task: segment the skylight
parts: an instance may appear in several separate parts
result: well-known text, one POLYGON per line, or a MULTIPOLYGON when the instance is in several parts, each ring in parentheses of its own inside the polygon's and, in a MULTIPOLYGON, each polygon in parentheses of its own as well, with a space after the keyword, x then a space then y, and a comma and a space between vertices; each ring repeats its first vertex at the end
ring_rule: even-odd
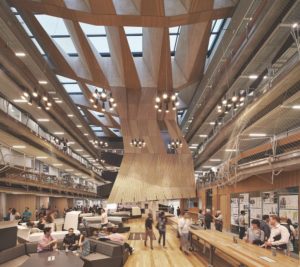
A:
POLYGON ((53 36, 63 36, 61 35, 69 36, 69 33, 62 18, 60 18, 48 15, 35 15, 35 16, 41 25, 48 34, 48 35, 53 36))
POLYGON ((28 36, 32 37, 33 35, 26 24, 23 19, 20 15, 15 15, 15 16, 18 20, 26 32, 28 36))
POLYGON ((142 56, 142 50, 143 52, 142 43, 142 35, 143 37, 142 27, 124 27, 124 29, 128 42, 131 52, 137 56, 142 56))
POLYGON ((82 94, 82 90, 80 88, 78 84, 63 84, 63 85, 65 89, 68 94, 82 94))
POLYGON ((58 75, 56 75, 56 76, 61 83, 76 83, 76 81, 72 79, 62 76, 58 75))
POLYGON ((84 33, 89 36, 90 35, 95 35, 99 36, 100 35, 104 35, 105 37, 106 33, 105 28, 104 26, 99 26, 85 23, 81 23, 81 22, 79 23, 84 33))
POLYGON ((207 57, 209 57, 213 50, 216 46, 221 34, 224 29, 224 25, 225 26, 228 19, 217 19, 219 20, 214 20, 212 21, 211 34, 209 40, 209 42, 207 52, 207 57))
POLYGON ((69 37, 60 37, 58 38, 53 38, 54 41, 62 48, 65 53, 70 54, 77 54, 77 51, 73 42, 71 38, 69 37))
POLYGON ((110 53, 109 47, 108 43, 107 38, 106 36, 103 36, 99 37, 88 37, 89 39, 100 54, 105 53, 110 53))
POLYGON ((169 28, 169 35, 170 47, 171 55, 174 56, 175 54, 176 49, 178 41, 178 36, 179 38, 181 27, 179 26, 175 26, 177 27, 173 27, 169 28))

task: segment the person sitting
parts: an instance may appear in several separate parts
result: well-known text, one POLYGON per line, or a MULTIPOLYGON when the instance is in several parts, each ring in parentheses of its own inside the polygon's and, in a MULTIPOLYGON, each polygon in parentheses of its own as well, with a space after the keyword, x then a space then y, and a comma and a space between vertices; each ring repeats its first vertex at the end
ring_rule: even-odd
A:
POLYGON ((84 235, 80 235, 79 241, 78 245, 81 251, 81 256, 88 256, 90 253, 90 243, 88 239, 86 239, 84 235))
POLYGON ((39 252, 52 251, 52 250, 57 248, 57 240, 52 237, 51 234, 51 228, 49 227, 45 227, 44 230, 44 235, 42 239, 38 242, 37 250, 38 254, 39 252))
POLYGON ((27 222, 29 222, 31 218, 32 214, 30 210, 29 211, 29 207, 26 207, 25 210, 22 215, 22 221, 27 222))
POLYGON ((275 247, 276 249, 283 250, 287 250, 287 246, 289 242, 290 235, 288 229, 284 226, 280 225, 280 220, 278 216, 276 215, 270 215, 270 220, 271 232, 270 237, 267 242, 265 242, 264 246, 267 247, 275 247))
POLYGON ((10 220, 9 218, 10 221, 19 220, 20 219, 20 215, 15 208, 12 208, 10 215, 10 220))
POLYGON ((265 239, 264 233, 260 228, 260 224, 259 220, 255 219, 254 218, 251 222, 251 227, 247 229, 246 234, 244 238, 245 241, 256 245, 262 245, 264 242, 264 237, 265 239))
POLYGON ((114 242, 119 243, 119 244, 124 246, 124 248, 129 250, 130 255, 132 255, 132 254, 134 250, 134 248, 130 246, 126 241, 125 243, 125 239, 124 236, 116 232, 117 230, 118 229, 114 228, 112 229, 112 233, 106 236, 107 239, 114 242))
POLYGON ((41 216, 38 222, 37 227, 38 229, 43 230, 44 230, 46 222, 45 218, 42 216, 41 216))
POLYGON ((101 225, 103 226, 107 226, 108 222, 108 216, 105 210, 106 209, 101 209, 101 225))
POLYGON ((12 208, 9 208, 7 214, 6 212, 6 216, 2 219, 4 219, 4 221, 10 221, 10 217, 12 210, 12 208))
POLYGON ((76 235, 74 234, 74 230, 73 228, 69 228, 68 230, 68 234, 66 234, 63 240, 63 246, 66 250, 66 251, 70 250, 73 251, 77 250, 78 246, 78 239, 76 235))

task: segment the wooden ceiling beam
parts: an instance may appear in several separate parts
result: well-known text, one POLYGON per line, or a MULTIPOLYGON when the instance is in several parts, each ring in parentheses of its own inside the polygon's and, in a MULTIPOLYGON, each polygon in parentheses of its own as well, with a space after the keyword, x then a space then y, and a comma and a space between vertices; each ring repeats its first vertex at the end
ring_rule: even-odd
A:
POLYGON ((79 21, 86 23, 97 25, 112 26, 127 26, 150 27, 172 27, 180 25, 192 24, 206 21, 210 19, 217 19, 229 17, 233 14, 234 8, 233 6, 217 9, 213 9, 173 16, 145 16, 129 15, 107 14, 100 15, 91 11, 91 13, 66 8, 52 4, 26 0, 19 1, 17 0, 9 0, 12 6, 35 13, 39 13, 59 17, 70 20, 79 21))
POLYGON ((103 1, 95 0, 88 0, 90 5, 90 7, 93 13, 101 14, 115 14, 115 8, 112 0, 101 0, 103 1))

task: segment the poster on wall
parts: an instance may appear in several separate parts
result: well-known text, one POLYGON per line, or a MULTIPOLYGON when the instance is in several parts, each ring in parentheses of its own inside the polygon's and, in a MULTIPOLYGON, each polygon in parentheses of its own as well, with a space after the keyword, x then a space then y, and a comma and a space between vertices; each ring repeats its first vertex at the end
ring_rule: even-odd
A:
POLYGON ((298 210, 298 195, 280 195, 279 198, 279 208, 282 209, 293 209, 298 210))
POLYGON ((298 210, 293 210, 283 209, 285 210, 280 209, 279 214, 280 217, 288 217, 286 218, 291 219, 292 223, 298 223, 298 217, 299 215, 298 210))
POLYGON ((250 200, 250 208, 255 209, 261 209, 262 207, 262 198, 260 197, 251 197, 250 200))
POLYGON ((278 215, 278 206, 277 204, 273 204, 267 203, 268 204, 264 204, 263 207, 263 215, 269 215, 274 214, 278 215))
POLYGON ((245 210, 249 208, 249 193, 242 193, 244 194, 240 194, 239 196, 240 210, 245 210))
POLYGON ((272 204, 277 203, 278 198, 277 193, 278 192, 263 192, 262 195, 263 203, 266 204, 272 204))
POLYGON ((257 219, 261 220, 262 218, 262 210, 261 208, 257 209, 259 208, 255 209, 250 209, 250 217, 251 221, 253 219, 257 219))
POLYGON ((234 225, 238 225, 238 221, 239 207, 239 198, 231 198, 231 224, 234 225))

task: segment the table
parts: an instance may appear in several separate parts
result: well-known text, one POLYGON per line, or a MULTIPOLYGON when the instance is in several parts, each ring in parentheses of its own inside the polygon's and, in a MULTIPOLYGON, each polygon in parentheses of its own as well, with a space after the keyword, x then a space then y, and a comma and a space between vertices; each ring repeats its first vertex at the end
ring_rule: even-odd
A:
POLYGON ((213 267, 213 261, 216 248, 217 249, 231 258, 243 264, 250 267, 281 267, 285 266, 294 267, 299 267, 300 265, 299 260, 277 253, 277 256, 273 256, 271 251, 245 242, 239 239, 237 244, 233 242, 233 237, 232 235, 212 230, 190 230, 192 237, 195 236, 206 243, 210 248, 210 257, 209 262, 213 267), (268 262, 260 257, 266 257, 275 262, 268 262))
POLYGON ((54 251, 52 252, 47 252, 32 254, 30 254, 30 256, 20 267, 50 266, 75 267, 83 267, 84 262, 82 261, 80 257, 73 254, 73 252, 58 251, 54 251), (56 258, 52 261, 48 261, 48 258, 52 256, 56 258))

